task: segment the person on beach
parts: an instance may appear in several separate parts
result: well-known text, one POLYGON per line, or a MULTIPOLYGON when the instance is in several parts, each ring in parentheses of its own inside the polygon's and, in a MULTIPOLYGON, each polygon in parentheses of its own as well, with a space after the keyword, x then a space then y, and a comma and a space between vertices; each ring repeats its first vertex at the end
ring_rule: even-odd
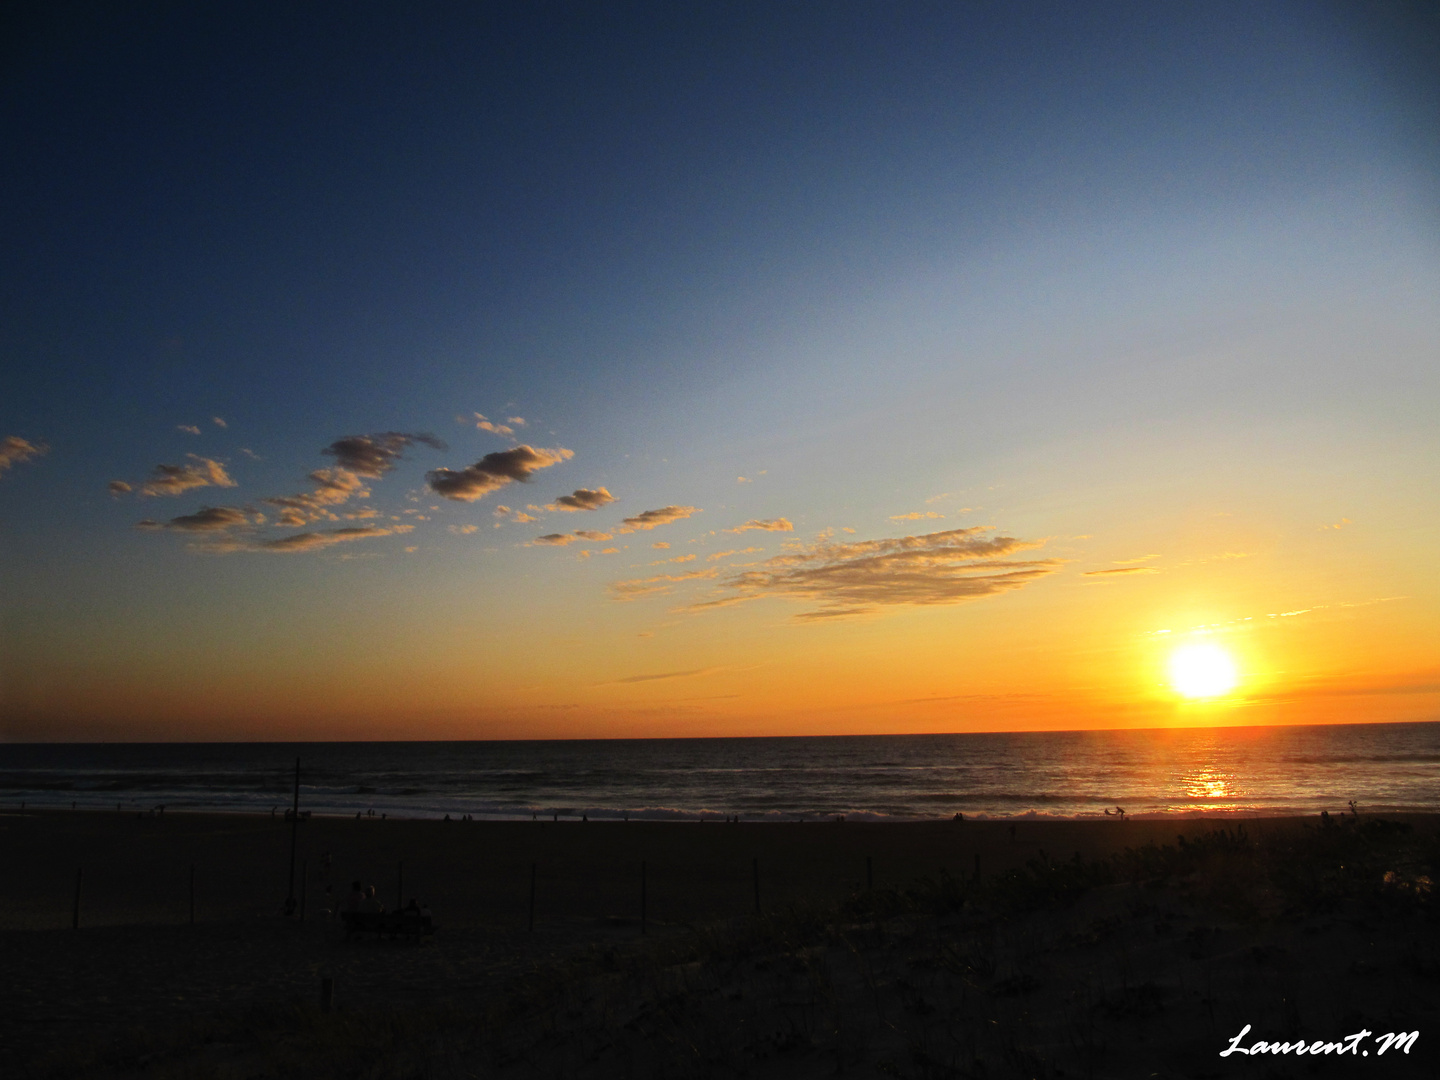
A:
POLYGON ((376 895, 376 890, 374 885, 369 885, 365 891, 365 897, 362 910, 373 913, 383 913, 385 909, 383 904, 376 895))
POLYGON ((356 879, 352 884, 352 888, 346 900, 344 911, 349 912, 359 912, 365 909, 366 895, 360 881, 356 879))

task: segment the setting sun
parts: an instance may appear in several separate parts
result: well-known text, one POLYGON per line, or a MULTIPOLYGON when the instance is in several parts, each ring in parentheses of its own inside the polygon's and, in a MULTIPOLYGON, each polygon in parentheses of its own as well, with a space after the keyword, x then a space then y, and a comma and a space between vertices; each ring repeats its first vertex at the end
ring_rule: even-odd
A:
POLYGON ((1194 644, 1177 649, 1170 657, 1169 668, 1171 683, 1178 693, 1189 698, 1206 698, 1219 696, 1229 692, 1239 682, 1236 666, 1230 654, 1220 647, 1212 644, 1194 644))

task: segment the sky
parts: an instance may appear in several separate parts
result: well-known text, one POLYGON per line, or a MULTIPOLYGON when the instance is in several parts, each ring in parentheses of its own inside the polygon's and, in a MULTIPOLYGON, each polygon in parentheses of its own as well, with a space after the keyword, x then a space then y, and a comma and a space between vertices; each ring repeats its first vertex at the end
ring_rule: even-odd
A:
POLYGON ((837 3, 43 4, 10 14, 0 61, 0 601, 0 740, 516 739, 878 733, 1440 720, 1440 18, 1423 3, 837 3), (1175 654, 1199 646, 1220 651, 1234 683, 1197 697, 1176 689, 1175 654))

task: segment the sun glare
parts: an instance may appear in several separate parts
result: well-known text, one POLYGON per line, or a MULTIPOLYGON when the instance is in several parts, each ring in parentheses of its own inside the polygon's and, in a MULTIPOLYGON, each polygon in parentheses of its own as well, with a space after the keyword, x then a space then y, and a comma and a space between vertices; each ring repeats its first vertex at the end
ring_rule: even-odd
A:
POLYGON ((1228 652, 1214 644, 1194 644, 1178 648, 1169 658, 1169 671, 1172 685, 1177 692, 1186 698, 1209 698, 1227 694, 1239 682, 1236 666, 1228 652))

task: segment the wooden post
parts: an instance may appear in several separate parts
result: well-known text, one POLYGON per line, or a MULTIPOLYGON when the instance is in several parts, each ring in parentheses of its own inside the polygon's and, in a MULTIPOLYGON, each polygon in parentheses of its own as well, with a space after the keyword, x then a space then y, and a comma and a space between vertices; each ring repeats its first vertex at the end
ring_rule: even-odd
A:
POLYGON ((285 912, 287 916, 292 914, 296 911, 295 881, 295 867, 298 825, 298 809, 300 766, 300 760, 297 756, 295 764, 294 795, 292 817, 292 837, 290 859, 289 889, 285 906, 285 912))
POLYGON ((873 876, 872 857, 867 855, 866 858, 866 881, 867 891, 873 891, 873 876))
POLYGON ((76 877, 72 917, 72 929, 78 930, 80 923, 81 897, 83 878, 83 868, 78 868, 76 877))
POLYGON ((195 924, 195 864, 191 863, 189 870, 189 921, 192 926, 195 924))
POLYGON ((641 874, 641 933, 644 937, 647 932, 647 863, 642 859, 641 874))
POLYGON ((299 921, 305 922, 308 878, 308 858, 302 861, 299 907, 299 921))
POLYGON ((397 881, 397 901, 396 910, 400 910, 404 907, 403 886, 404 881, 403 868, 403 859, 398 862, 397 881))
POLYGON ((758 870, 758 857, 752 857, 752 871, 755 911, 758 916, 761 912, 760 891, 760 882, 758 870))
POLYGON ((327 1013, 331 1012, 333 1006, 334 990, 334 978, 326 976, 322 978, 321 987, 321 1013, 327 1013))
POLYGON ((534 925, 535 896, 536 890, 536 864, 532 862, 531 867, 528 916, 528 930, 533 933, 534 925))

